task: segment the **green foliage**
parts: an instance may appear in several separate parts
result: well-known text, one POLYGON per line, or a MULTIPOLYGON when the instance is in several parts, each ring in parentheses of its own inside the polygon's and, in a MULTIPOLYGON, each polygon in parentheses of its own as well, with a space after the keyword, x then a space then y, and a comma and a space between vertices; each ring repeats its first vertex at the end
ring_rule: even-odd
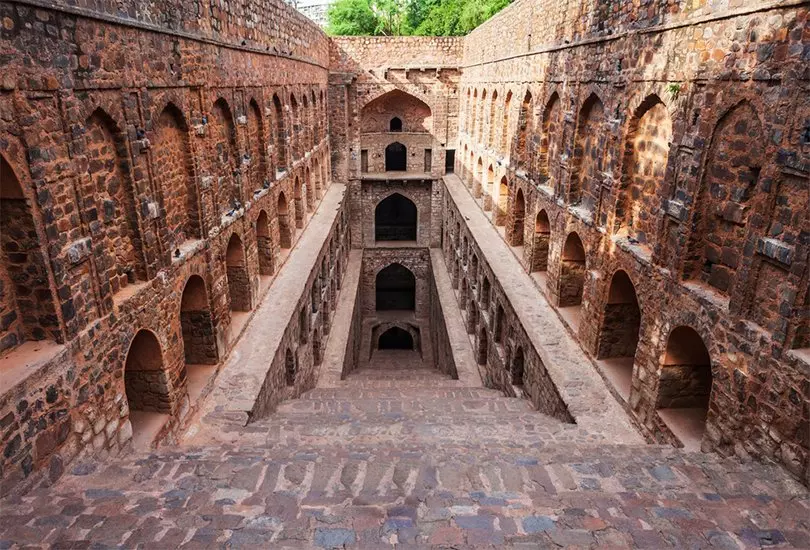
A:
POLYGON ((509 4, 513 0, 337 0, 328 11, 328 33, 335 35, 401 35, 452 36, 465 35, 509 4))

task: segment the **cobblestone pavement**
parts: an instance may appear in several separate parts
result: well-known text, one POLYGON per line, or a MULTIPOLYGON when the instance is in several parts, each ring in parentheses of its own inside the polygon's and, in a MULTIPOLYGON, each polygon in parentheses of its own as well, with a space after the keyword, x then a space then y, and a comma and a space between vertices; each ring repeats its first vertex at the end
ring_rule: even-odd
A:
POLYGON ((435 372, 418 369, 410 371, 367 370, 356 372, 336 387, 315 389, 298 400, 285 403, 273 417, 244 428, 222 422, 222 431, 232 431, 237 445, 210 440, 205 445, 124 458, 101 464, 79 463, 54 487, 38 489, 18 500, 2 502, 0 547, 113 548, 430 548, 516 547, 527 548, 810 548, 810 495, 779 468, 658 446, 616 445, 580 428, 531 411, 528 403, 482 388, 465 388, 435 372))

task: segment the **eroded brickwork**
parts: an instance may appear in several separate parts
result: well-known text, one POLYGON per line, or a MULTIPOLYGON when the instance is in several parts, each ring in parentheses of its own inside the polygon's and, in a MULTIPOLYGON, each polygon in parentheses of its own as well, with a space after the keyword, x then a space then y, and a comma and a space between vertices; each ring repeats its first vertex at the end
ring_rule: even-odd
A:
POLYGON ((662 5, 640 10, 630 2, 617 3, 611 12, 584 1, 575 8, 542 0, 519 0, 465 38, 464 69, 459 91, 461 119, 456 171, 511 245, 524 244, 514 252, 595 361, 600 373, 651 438, 724 453, 773 457, 806 481, 810 475, 810 398, 807 371, 808 222, 810 182, 807 104, 807 10, 802 7, 775 8, 759 1, 732 6, 702 3, 671 9, 662 5), (679 330, 693 331, 692 347, 706 349, 708 361, 668 362, 668 346, 684 346, 679 330), (698 432, 684 432, 676 418, 690 410, 707 418, 698 432), (612 285, 621 271, 629 279, 634 298, 616 299, 612 285))
MULTIPOLYGON (((55 480, 77 455, 89 453, 102 457, 127 446, 134 433, 148 443, 173 440, 198 406, 204 388, 239 336, 251 311, 298 239, 312 212, 332 180, 324 98, 328 76, 328 40, 320 30, 280 1, 210 3, 158 1, 134 3, 122 10, 116 2, 99 2, 79 8, 68 2, 53 2, 48 10, 16 1, 0 4, 0 40, 6 53, 0 97, 0 231, 3 257, 0 279, 0 365, 8 382, 0 399, 3 493, 45 479, 55 480), (302 193, 308 212, 300 207, 297 220, 286 221, 287 205, 302 193), (314 170, 319 174, 308 191, 294 185, 314 170), (239 241, 240 258, 229 257, 229 242, 239 241), (148 413, 161 415, 158 422, 142 423, 148 413)), ((278 401, 284 383, 266 387, 267 401, 278 401)), ((332 257, 348 249, 344 235, 325 255, 332 257)), ((324 300, 334 300, 332 285, 324 283, 324 300)), ((319 340, 326 330, 318 322, 319 340)))

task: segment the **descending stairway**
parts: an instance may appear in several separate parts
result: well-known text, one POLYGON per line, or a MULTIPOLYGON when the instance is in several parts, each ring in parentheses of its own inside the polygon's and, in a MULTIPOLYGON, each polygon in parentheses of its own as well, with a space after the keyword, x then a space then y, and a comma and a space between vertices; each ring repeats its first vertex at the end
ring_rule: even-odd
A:
POLYGON ((286 548, 334 547, 383 548, 392 546, 445 547, 687 548, 810 547, 810 504, 807 491, 778 468, 756 463, 741 463, 709 454, 687 453, 665 446, 616 445, 596 434, 533 411, 528 403, 485 388, 466 386, 416 362, 396 360, 354 372, 336 388, 317 388, 280 406, 277 413, 246 428, 216 424, 216 429, 197 433, 194 447, 161 450, 153 455, 125 457, 99 465, 79 463, 52 489, 38 489, 17 502, 2 502, 0 548, 11 542, 34 545, 89 540, 99 547, 192 548, 286 548))

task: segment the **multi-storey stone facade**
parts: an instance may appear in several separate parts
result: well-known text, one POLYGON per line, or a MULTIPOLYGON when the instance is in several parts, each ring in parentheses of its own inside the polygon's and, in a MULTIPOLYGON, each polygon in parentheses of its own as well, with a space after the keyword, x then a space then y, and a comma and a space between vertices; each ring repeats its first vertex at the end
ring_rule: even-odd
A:
MULTIPOLYGON (((629 411, 649 437, 722 453, 774 457, 796 475, 807 479, 810 471, 810 367, 807 343, 810 236, 810 166, 807 9, 796 6, 775 7, 758 3, 656 7, 638 12, 627 2, 611 12, 589 2, 580 3, 581 17, 571 17, 571 7, 543 1, 517 2, 466 37, 461 84, 460 130, 456 170, 503 235, 629 411)), ((443 216, 447 236, 466 264, 469 255, 448 215, 443 216)))
POLYGON ((519 0, 466 37, 329 37, 280 0, 115 3, 12 0, 0 4, 3 72, 0 78, 0 427, 2 493, 58 478, 73 458, 178 442, 195 417, 253 422, 316 386, 344 277, 350 271, 352 304, 338 376, 345 376, 383 349, 418 351, 421 363, 458 379, 468 374, 449 315, 454 290, 483 384, 531 401, 534 408, 566 424, 603 425, 620 405, 577 402, 583 387, 607 387, 626 413, 615 433, 630 433, 630 420, 648 440, 733 455, 773 458, 806 483, 810 475, 810 133, 807 10, 803 3, 694 3, 682 6, 584 1, 569 6, 544 0, 519 0), (505 271, 480 221, 504 241, 553 308, 529 310, 505 271), (563 363, 555 334, 538 336, 539 315, 558 314, 577 344, 563 363), (274 307, 272 339, 255 326, 256 310, 274 307), (230 353, 246 334, 263 340, 250 358, 230 353), (286 293, 282 302, 268 303, 273 290, 286 293))
MULTIPOLYGON (((261 4, 232 2, 223 8, 203 3, 141 2, 125 13, 114 3, 95 3, 91 9, 57 1, 46 9, 23 1, 0 4, 4 50, 0 126, 2 237, 0 362, 3 375, 2 411, 3 487, 5 492, 35 471, 56 479, 71 459, 84 451, 102 455, 146 438, 146 445, 175 438, 200 401, 201 388, 229 353, 251 313, 278 272, 331 181, 327 115, 328 39, 298 13, 273 0, 261 4)), ((330 300, 329 281, 339 276, 333 264, 348 249, 338 231, 323 256, 326 270, 316 276, 323 294, 307 294, 307 300, 330 300)), ((284 394, 287 385, 281 382, 268 391, 284 394)), ((322 329, 316 322, 307 328, 316 334, 322 329)))

